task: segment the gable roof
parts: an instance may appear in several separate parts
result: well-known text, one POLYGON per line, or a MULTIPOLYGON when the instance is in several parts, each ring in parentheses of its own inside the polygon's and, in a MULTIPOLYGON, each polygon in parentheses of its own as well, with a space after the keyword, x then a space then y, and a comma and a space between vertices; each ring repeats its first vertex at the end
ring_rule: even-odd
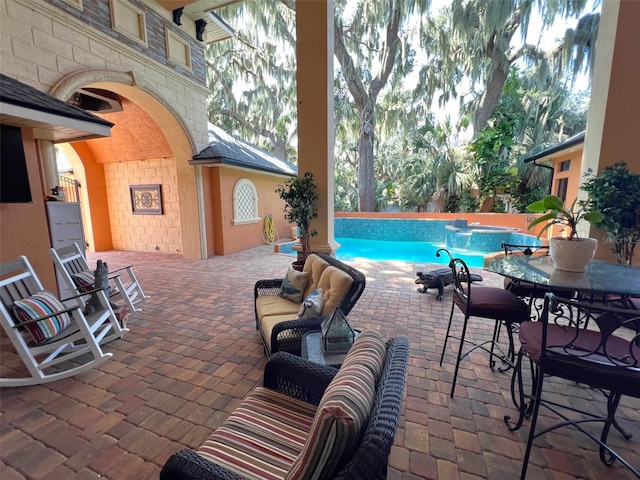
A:
POLYGON ((209 145, 188 162, 192 165, 228 165, 277 174, 291 176, 297 176, 297 167, 291 163, 280 159, 268 152, 254 145, 228 133, 213 124, 209 124, 209 145))
POLYGON ((57 99, 26 84, 0 73, 0 123, 21 127, 33 128, 36 138, 50 140, 54 142, 63 142, 110 136, 110 130, 114 124, 73 105, 57 99))
POLYGON ((585 137, 585 130, 553 146, 547 148, 537 153, 527 157, 523 161, 527 163, 547 157, 550 157, 555 154, 563 151, 580 144, 584 143, 585 137))

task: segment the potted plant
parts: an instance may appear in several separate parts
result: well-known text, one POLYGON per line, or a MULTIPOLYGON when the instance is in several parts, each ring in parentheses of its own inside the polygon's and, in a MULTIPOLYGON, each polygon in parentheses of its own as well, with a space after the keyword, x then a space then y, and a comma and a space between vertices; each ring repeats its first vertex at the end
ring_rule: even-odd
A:
POLYGON ((303 176, 293 177, 289 179, 282 185, 278 185, 276 192, 285 203, 284 212, 284 218, 290 222, 298 225, 301 249, 298 253, 298 262, 294 262, 294 267, 301 270, 304 263, 311 252, 310 241, 310 237, 317 235, 316 231, 310 228, 311 221, 318 217, 316 201, 320 198, 316 191, 317 187, 311 172, 306 172, 303 176))
POLYGON ((629 171, 624 161, 605 168, 596 176, 591 175, 590 171, 586 174, 591 177, 582 187, 589 195, 588 208, 600 211, 604 217, 599 226, 607 232, 608 236, 603 239, 605 243, 613 243, 612 251, 616 254, 618 263, 631 266, 635 248, 640 239, 640 174, 629 171))
POLYGON ((601 213, 588 207, 588 202, 582 202, 578 204, 577 200, 573 202, 570 208, 566 208, 563 202, 556 195, 548 195, 544 199, 534 202, 527 206, 528 210, 545 214, 528 224, 528 228, 532 228, 540 224, 546 224, 538 234, 538 238, 546 231, 555 225, 564 226, 563 232, 568 230, 568 235, 560 237, 551 237, 549 244, 550 255, 556 269, 573 272, 583 272, 595 253, 597 246, 597 240, 593 238, 580 238, 576 227, 582 219, 594 224, 599 223, 602 219, 601 213))

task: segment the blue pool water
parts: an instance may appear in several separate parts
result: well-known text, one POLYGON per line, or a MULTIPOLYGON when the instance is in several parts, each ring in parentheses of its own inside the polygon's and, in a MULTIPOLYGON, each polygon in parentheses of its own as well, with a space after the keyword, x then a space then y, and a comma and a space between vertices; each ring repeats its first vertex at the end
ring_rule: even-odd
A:
MULTIPOLYGON (((335 238, 341 246, 336 253, 336 257, 341 260, 348 261, 374 260, 381 261, 401 261, 417 263, 433 263, 448 264, 449 260, 448 256, 436 257, 436 251, 445 246, 422 242, 390 241, 355 238, 335 238)), ((487 253, 448 249, 454 256, 461 258, 471 267, 482 267, 484 257, 487 253)))
MULTIPOLYGON (((369 260, 448 264, 448 256, 436 257, 436 251, 440 248, 446 248, 455 256, 461 258, 471 267, 482 267, 484 256, 489 253, 502 251, 502 243, 526 245, 539 245, 541 241, 530 235, 523 234, 516 229, 486 225, 467 224, 467 220, 409 219, 381 219, 344 217, 334 219, 335 239, 342 245, 335 254, 338 259, 348 261, 369 260)), ((290 244, 279 247, 282 253, 293 253, 290 244)))

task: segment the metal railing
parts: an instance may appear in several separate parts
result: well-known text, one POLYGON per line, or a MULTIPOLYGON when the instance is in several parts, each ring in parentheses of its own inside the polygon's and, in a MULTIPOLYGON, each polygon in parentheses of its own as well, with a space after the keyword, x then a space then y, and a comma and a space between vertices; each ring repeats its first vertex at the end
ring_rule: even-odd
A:
POLYGON ((64 193, 64 201, 71 202, 80 202, 79 192, 80 184, 77 180, 67 177, 60 175, 58 177, 58 189, 63 189, 64 193))

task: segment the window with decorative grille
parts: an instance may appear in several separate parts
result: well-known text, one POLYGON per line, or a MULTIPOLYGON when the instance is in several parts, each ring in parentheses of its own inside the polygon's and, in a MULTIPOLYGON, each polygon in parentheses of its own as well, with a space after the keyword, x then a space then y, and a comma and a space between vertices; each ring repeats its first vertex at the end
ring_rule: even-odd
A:
POLYGON ((258 201, 257 192, 254 185, 250 180, 244 178, 239 180, 234 187, 234 219, 233 221, 234 225, 253 223, 256 223, 260 221, 258 214, 258 201))

